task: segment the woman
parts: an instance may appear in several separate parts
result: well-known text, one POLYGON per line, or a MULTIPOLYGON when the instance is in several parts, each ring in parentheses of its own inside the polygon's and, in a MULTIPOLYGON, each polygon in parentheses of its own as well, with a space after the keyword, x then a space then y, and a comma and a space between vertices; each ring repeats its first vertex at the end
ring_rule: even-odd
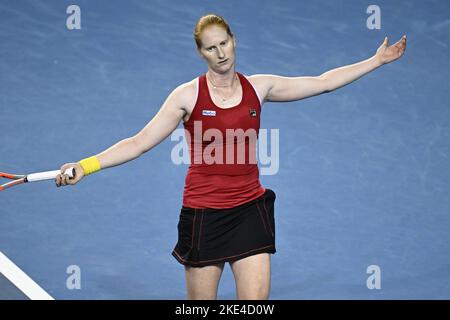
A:
MULTIPOLYGON (((153 119, 136 135, 121 141, 99 154, 76 163, 66 163, 61 168, 61 172, 72 166, 77 171, 73 178, 60 174, 56 179, 57 186, 74 185, 87 175, 99 170, 119 165, 138 157, 158 144, 176 129, 180 121, 184 122, 186 133, 190 138, 191 164, 187 173, 178 228, 178 242, 172 254, 185 268, 187 292, 188 299, 216 299, 219 282, 225 262, 229 262, 235 279, 237 299, 268 299, 270 290, 270 254, 275 253, 274 192, 261 186, 257 166, 248 159, 255 151, 255 144, 250 143, 251 138, 214 140, 215 146, 232 147, 232 151, 240 145, 244 147, 246 157, 244 163, 237 161, 238 156, 226 149, 226 153, 231 155, 226 163, 204 159, 211 138, 204 138, 209 129, 223 134, 228 129, 258 132, 261 106, 264 101, 279 102, 294 101, 332 91, 352 82, 373 70, 402 56, 406 47, 406 35, 393 45, 389 47, 387 37, 371 58, 354 64, 334 69, 315 77, 284 77, 272 75, 261 75, 245 76, 235 71, 235 56, 236 40, 227 23, 222 17, 212 14, 201 17, 195 26, 194 35, 199 55, 207 62, 208 70, 205 74, 174 89, 153 119)), ((218 149, 208 155, 215 157, 218 149)))

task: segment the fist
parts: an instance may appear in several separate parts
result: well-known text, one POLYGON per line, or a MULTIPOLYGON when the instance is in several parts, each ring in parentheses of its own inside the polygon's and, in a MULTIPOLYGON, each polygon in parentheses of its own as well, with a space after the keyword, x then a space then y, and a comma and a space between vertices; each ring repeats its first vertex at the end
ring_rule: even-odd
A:
POLYGON ((74 185, 81 180, 84 176, 84 171, 80 164, 78 163, 67 163, 60 167, 60 169, 61 173, 56 176, 55 181, 57 187, 69 185, 74 185), (71 179, 68 175, 64 174, 64 172, 71 167, 72 167, 75 169, 75 173, 73 177, 71 179))

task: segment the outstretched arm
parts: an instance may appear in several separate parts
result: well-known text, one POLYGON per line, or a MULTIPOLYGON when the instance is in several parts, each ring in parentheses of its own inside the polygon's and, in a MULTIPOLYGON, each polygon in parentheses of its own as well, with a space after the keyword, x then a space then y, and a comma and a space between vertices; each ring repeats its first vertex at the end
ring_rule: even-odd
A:
MULTIPOLYGON (((158 144, 166 138, 178 125, 186 113, 186 108, 191 102, 194 90, 192 88, 192 81, 180 86, 171 93, 155 116, 140 132, 133 136, 122 140, 95 156, 90 158, 93 160, 85 162, 88 167, 95 168, 92 172, 96 172, 99 168, 103 169, 119 165, 134 159, 138 157, 158 144)), ((61 168, 61 174, 58 175, 55 180, 57 186, 64 185, 74 185, 85 176, 84 167, 79 163, 66 163, 61 168), (75 168, 75 175, 71 180, 67 175, 63 174, 65 170, 72 167, 75 168)))
POLYGON ((189 92, 188 83, 178 87, 170 94, 156 115, 148 123, 142 130, 132 137, 122 140, 96 156, 99 160, 102 169, 118 165, 136 158, 148 151, 161 142, 175 130, 185 114, 185 108, 189 92))
POLYGON ((382 44, 377 50, 376 54, 370 58, 354 64, 341 67, 328 71, 316 77, 284 77, 272 75, 255 75, 250 77, 265 101, 273 101, 282 102, 298 100, 332 91, 344 86, 360 78, 364 75, 387 63, 394 61, 402 56, 406 48, 406 36, 403 36, 398 42, 389 47, 387 36, 382 44))

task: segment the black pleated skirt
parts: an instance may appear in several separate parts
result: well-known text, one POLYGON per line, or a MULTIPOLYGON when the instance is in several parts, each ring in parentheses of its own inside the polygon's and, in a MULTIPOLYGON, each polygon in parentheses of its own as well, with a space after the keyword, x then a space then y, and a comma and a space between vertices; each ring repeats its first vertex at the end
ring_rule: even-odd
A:
POLYGON ((178 262, 184 265, 199 267, 221 263, 235 261, 242 258, 261 253, 275 253, 275 230, 274 205, 276 196, 273 190, 266 188, 264 194, 256 199, 232 208, 222 209, 197 209, 182 206, 178 226, 178 241, 172 253, 178 262))

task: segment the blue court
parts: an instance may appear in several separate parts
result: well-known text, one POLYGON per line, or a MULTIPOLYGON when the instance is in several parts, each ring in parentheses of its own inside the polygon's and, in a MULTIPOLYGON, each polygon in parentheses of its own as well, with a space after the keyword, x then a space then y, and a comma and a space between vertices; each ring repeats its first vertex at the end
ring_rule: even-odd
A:
MULTIPOLYGON (((206 65, 198 56, 192 34, 197 19, 210 11, 226 17, 237 39, 237 71, 247 75, 264 73, 288 76, 316 76, 329 70, 370 58, 387 35, 393 44, 405 33, 409 43, 403 57, 336 91, 295 102, 263 104, 261 129, 279 129, 279 167, 275 175, 261 175, 261 183, 277 193, 275 208, 277 252, 272 258, 272 299, 450 299, 450 79, 450 3, 446 1, 377 1, 381 16, 381 29, 367 28, 369 3, 358 1, 202 1, 42 1, 1 1, 0 7, 0 172, 25 173, 58 169, 64 163, 73 162, 98 153, 143 129, 175 87, 207 71, 206 65), (68 30, 66 9, 74 3, 81 9, 81 29, 68 30), (381 289, 368 289, 369 266, 379 266, 381 289)), ((177 239, 177 226, 187 165, 174 165, 170 155, 176 143, 168 139, 135 161, 90 175, 74 187, 56 188, 53 181, 26 184, 0 193, 0 250, 55 299, 185 299, 184 268, 170 255, 177 239), (78 266, 81 272, 81 289, 68 289, 69 266, 78 266)), ((219 287, 219 299, 235 299, 235 288, 230 266, 226 265, 219 287)), ((0 282, 0 291, 8 287, 0 282)))

